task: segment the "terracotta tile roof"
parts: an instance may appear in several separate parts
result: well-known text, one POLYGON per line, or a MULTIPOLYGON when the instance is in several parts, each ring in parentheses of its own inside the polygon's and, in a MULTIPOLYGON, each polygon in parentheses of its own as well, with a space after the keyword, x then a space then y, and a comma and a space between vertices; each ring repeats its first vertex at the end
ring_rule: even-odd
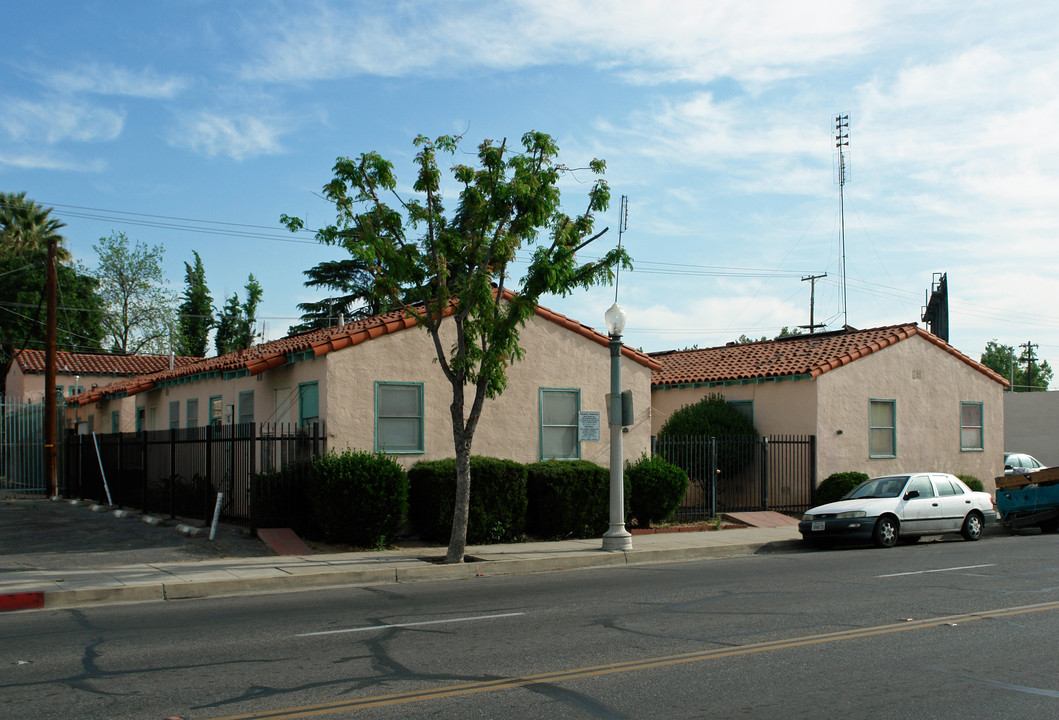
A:
MULTIPOLYGON (((168 369, 170 364, 169 355, 125 355, 103 354, 82 354, 57 351, 57 373, 64 375, 97 375, 132 376, 156 372, 168 369)), ((23 349, 16 355, 15 360, 24 374, 42 374, 46 371, 44 350, 23 349)), ((176 356, 173 364, 178 367, 201 361, 202 358, 176 356)))
POLYGON ((1007 386, 1009 382, 995 372, 968 357, 914 323, 860 330, 848 330, 802 335, 774 340, 702 349, 664 352, 650 354, 663 365, 652 377, 652 386, 657 388, 690 384, 807 376, 813 378, 908 338, 917 335, 997 382, 1007 386))
MULTIPOLYGON (((416 320, 400 309, 369 318, 264 343, 248 349, 183 365, 171 371, 167 369, 116 382, 74 397, 69 401, 84 405, 99 401, 105 396, 132 395, 149 390, 169 380, 214 372, 246 372, 252 376, 288 363, 292 356, 310 352, 317 357, 335 351, 351 347, 383 335, 414 327, 416 320)), ((536 314, 601 345, 608 346, 609 337, 549 309, 537 306, 536 314)), ((655 371, 661 368, 660 364, 646 354, 622 345, 622 355, 655 371)), ((511 293, 505 290, 505 297, 511 297, 511 293)), ((451 314, 452 306, 444 314, 451 314)))

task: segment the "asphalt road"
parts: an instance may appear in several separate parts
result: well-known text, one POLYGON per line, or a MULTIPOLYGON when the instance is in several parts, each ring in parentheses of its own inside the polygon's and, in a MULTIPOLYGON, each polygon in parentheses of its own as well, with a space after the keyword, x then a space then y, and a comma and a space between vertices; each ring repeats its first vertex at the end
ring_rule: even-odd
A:
POLYGON ((1059 633, 1059 536, 992 536, 976 543, 953 540, 880 550, 865 548, 780 554, 663 565, 167 603, 8 614, 0 618, 0 692, 9 717, 34 718, 373 718, 783 718, 868 717, 876 718, 1057 717, 1059 708, 1054 639, 1059 633))
POLYGON ((175 531, 175 521, 161 527, 148 525, 135 518, 116 518, 112 512, 100 513, 92 512, 87 505, 72 506, 66 502, 54 502, 44 499, 0 498, 0 570, 27 567, 52 570, 162 562, 194 561, 223 557, 251 557, 269 555, 269 550, 262 542, 237 528, 221 525, 213 543, 206 538, 190 538, 175 531))

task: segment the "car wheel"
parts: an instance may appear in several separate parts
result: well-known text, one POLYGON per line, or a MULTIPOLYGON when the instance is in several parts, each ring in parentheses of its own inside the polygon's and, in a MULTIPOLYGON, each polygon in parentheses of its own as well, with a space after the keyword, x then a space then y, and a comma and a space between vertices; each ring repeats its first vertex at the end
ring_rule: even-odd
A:
POLYGON ((1059 518, 1055 518, 1038 524, 1042 532, 1043 533, 1054 533, 1059 531, 1059 518))
POLYGON ((981 538, 984 522, 982 517, 977 511, 973 511, 966 516, 961 530, 961 534, 964 539, 970 541, 975 541, 981 538))
POLYGON ((872 539, 876 546, 883 548, 890 548, 897 544, 899 528, 897 519, 892 516, 884 516, 879 519, 876 524, 873 533, 872 539))

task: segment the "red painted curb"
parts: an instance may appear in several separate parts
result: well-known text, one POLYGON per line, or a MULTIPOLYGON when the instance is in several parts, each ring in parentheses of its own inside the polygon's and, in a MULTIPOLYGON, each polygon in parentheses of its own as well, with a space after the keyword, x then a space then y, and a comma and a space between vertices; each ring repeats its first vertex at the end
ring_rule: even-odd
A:
POLYGON ((35 609, 44 607, 44 591, 34 591, 36 592, 14 593, 0 594, 0 611, 9 611, 27 609, 35 609))

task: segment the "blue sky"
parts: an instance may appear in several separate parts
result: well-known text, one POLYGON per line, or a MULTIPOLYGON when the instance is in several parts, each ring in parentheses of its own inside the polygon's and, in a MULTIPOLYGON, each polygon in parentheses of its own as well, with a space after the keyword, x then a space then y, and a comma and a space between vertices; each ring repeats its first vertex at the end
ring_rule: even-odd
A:
MULTIPOLYGON (((415 135, 463 134, 468 153, 484 138, 515 140, 530 129, 555 136, 564 163, 576 168, 603 157, 615 201, 598 223, 611 229, 589 253, 617 243, 617 197, 629 197, 629 224, 623 239, 637 269, 620 277, 619 300, 629 313, 626 341, 647 351, 722 344, 744 334, 757 337, 809 322, 810 274, 828 273, 816 286, 815 317, 834 330, 842 325, 838 187, 834 180, 833 115, 850 113, 851 177, 845 188, 848 323, 858 328, 918 321, 934 272, 949 274, 951 343, 976 359, 990 338, 1011 345, 1034 341, 1039 355, 1059 366, 1059 243, 1059 5, 1043 2, 659 2, 585 1, 477 2, 47 2, 7 12, 0 54, 0 190, 26 192, 65 222, 69 248, 87 267, 96 266, 92 245, 114 230, 166 250, 166 274, 175 293, 183 289, 183 263, 200 252, 216 306, 254 274, 265 289, 260 314, 272 339, 297 320, 296 304, 320 296, 304 289, 302 271, 339 253, 279 227, 281 213, 305 217, 312 228, 332 220, 331 206, 318 197, 337 157, 375 150, 392 160, 407 193, 415 135)), ((615 294, 611 287, 546 300, 551 308, 598 328, 615 294)), ((580 211, 587 186, 576 174, 562 184, 567 210, 580 211)))

